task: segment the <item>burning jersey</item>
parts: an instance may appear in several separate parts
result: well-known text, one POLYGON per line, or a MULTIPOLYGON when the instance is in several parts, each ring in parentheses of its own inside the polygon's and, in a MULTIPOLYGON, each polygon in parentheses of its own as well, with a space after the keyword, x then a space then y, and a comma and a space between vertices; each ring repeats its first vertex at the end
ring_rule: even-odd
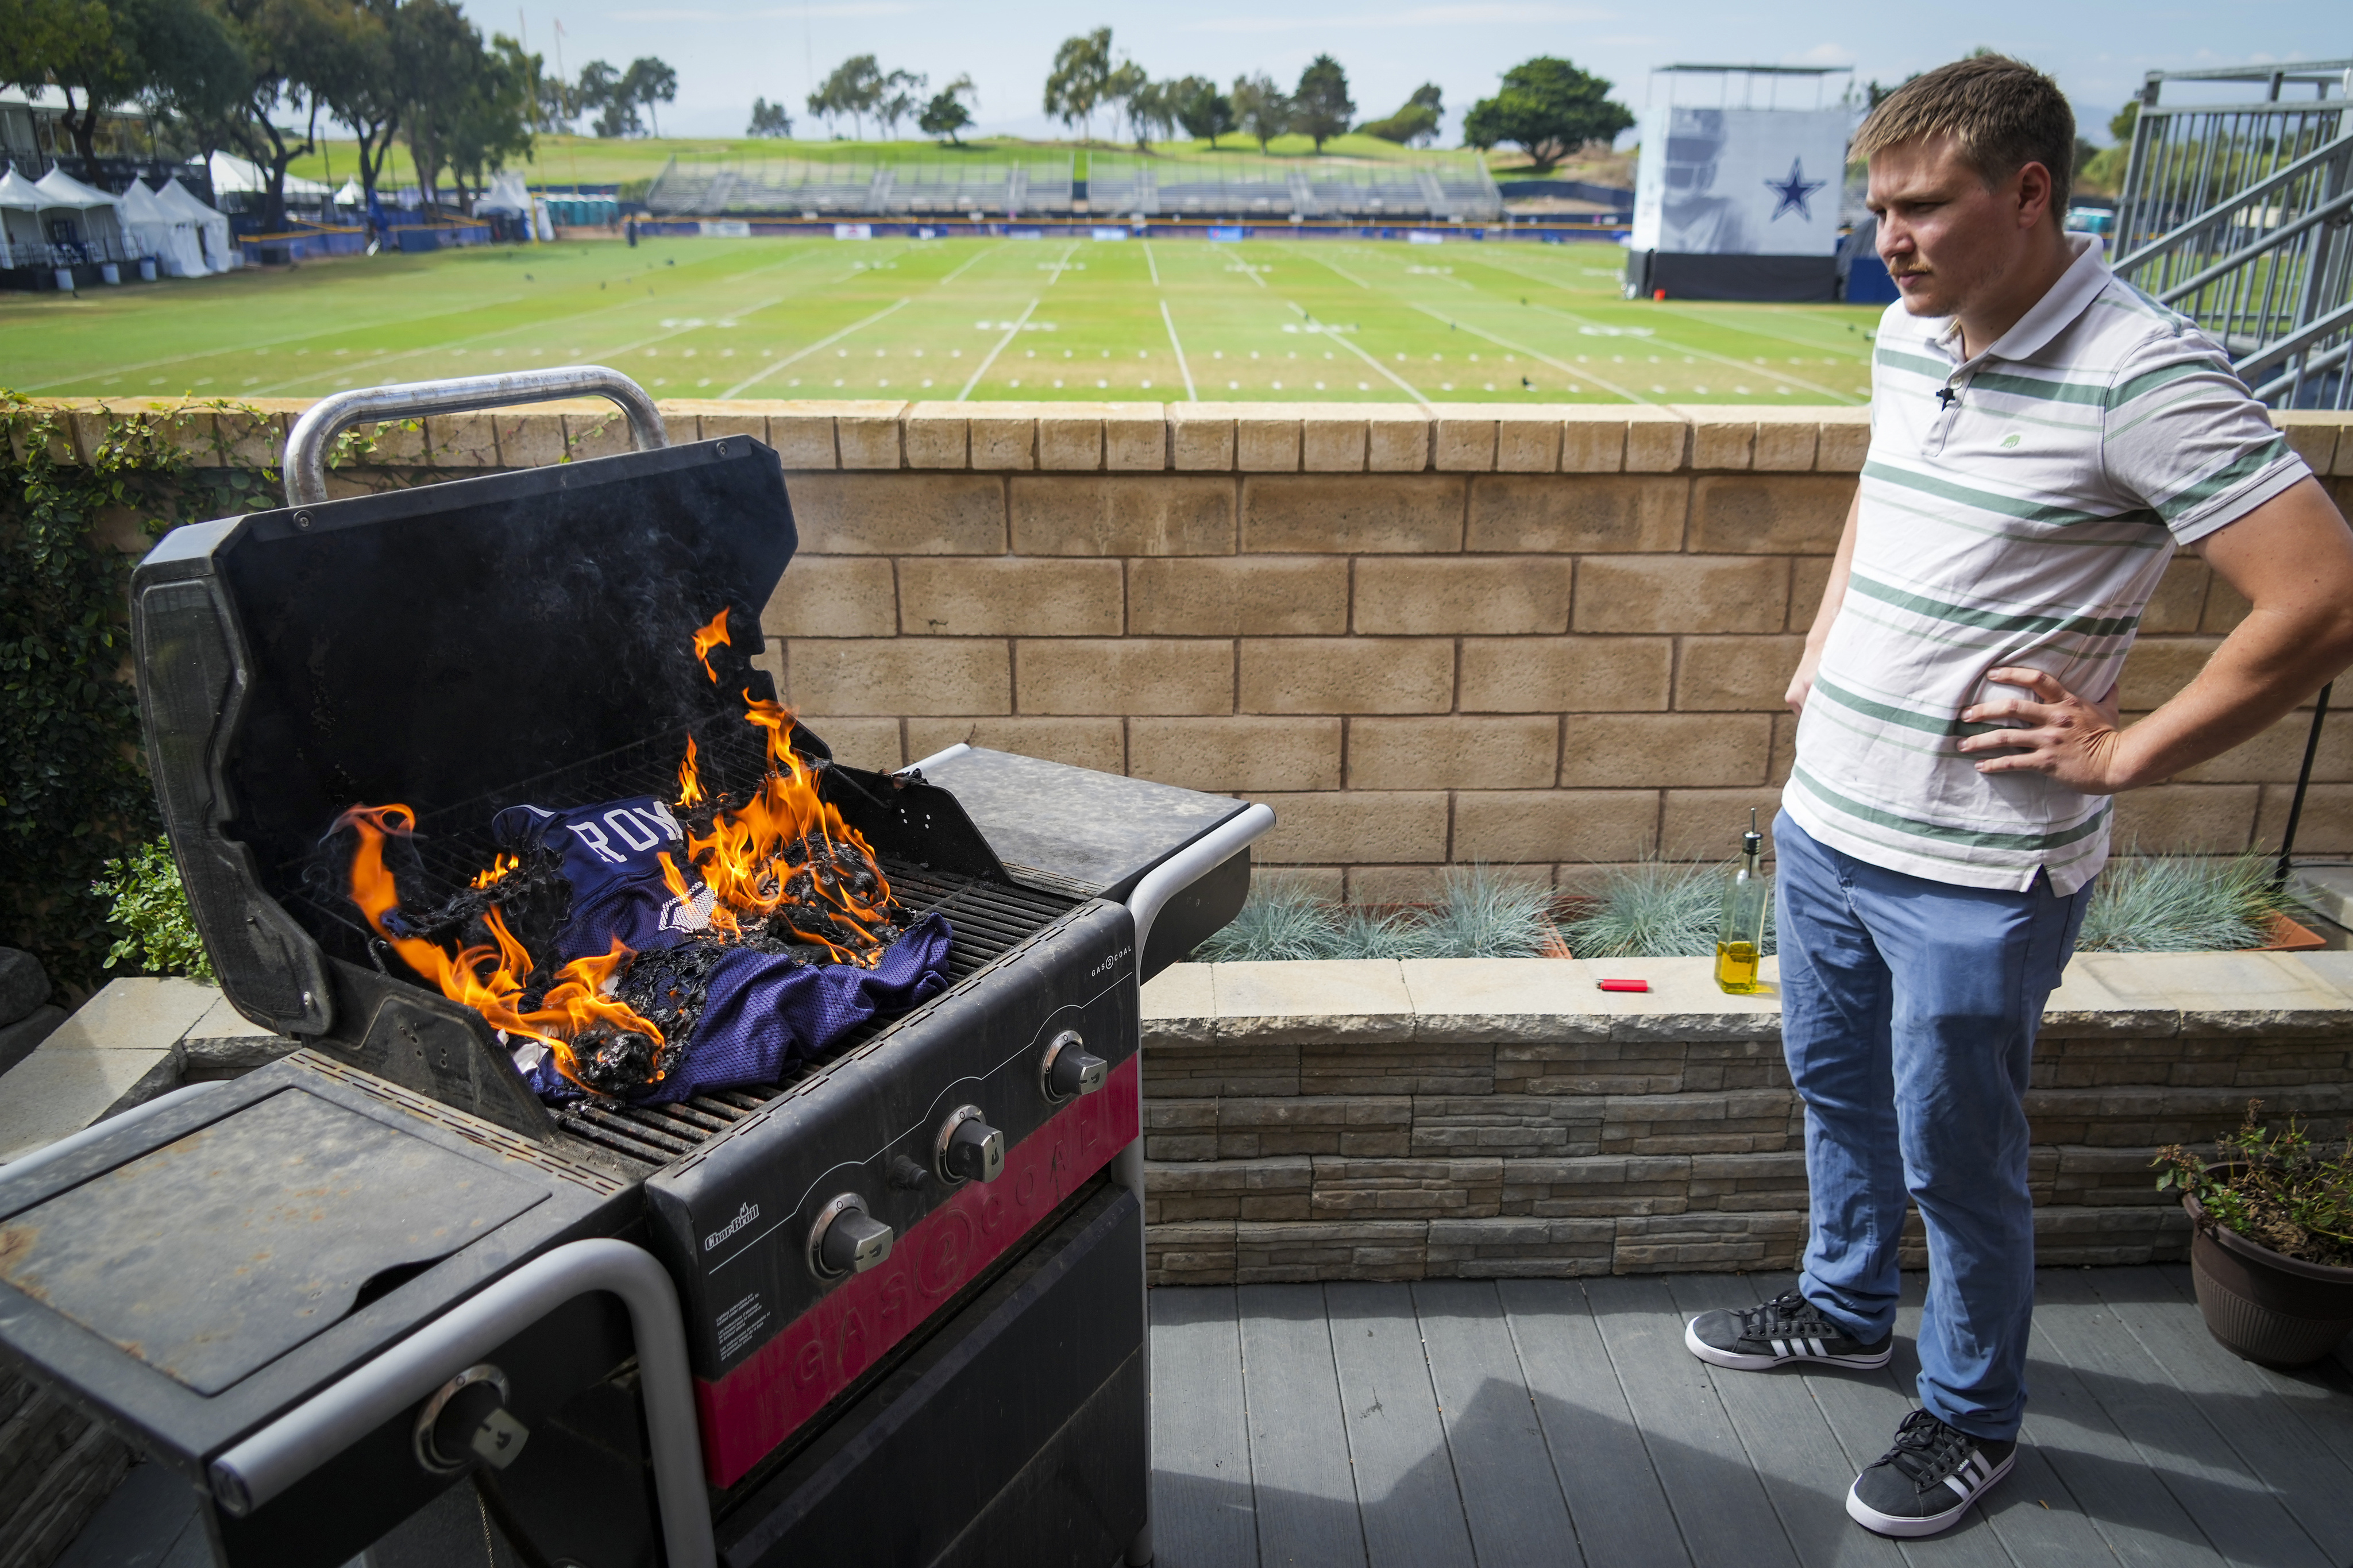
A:
POLYGON ((558 942, 560 962, 606 953, 616 937, 634 952, 670 946, 707 927, 714 897, 689 859, 683 832, 668 805, 649 795, 563 812, 525 805, 510 807, 493 818, 492 834, 501 847, 514 853, 542 847, 560 855, 562 873, 572 891, 571 915, 558 942), (662 864, 665 855, 689 893, 685 899, 672 891, 662 864))

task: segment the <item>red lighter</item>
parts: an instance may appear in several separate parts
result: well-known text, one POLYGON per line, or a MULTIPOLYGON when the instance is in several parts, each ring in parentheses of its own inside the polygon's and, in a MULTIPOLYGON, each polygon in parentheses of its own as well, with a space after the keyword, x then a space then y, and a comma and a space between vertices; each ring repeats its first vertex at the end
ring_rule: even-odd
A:
POLYGON ((1647 979, 1603 979, 1598 982, 1599 988, 1606 992, 1647 993, 1651 988, 1647 979))

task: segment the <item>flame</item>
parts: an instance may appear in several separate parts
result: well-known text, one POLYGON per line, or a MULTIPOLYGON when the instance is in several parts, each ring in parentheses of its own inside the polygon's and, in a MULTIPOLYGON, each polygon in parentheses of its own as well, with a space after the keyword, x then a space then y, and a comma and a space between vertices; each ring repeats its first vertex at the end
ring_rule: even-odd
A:
POLYGON ((421 938, 396 935, 385 920, 399 905, 398 890, 383 852, 386 838, 413 833, 416 815, 404 805, 353 807, 340 817, 336 826, 352 827, 360 838, 351 869, 351 896, 371 926, 411 969, 434 982, 446 996, 475 1010, 495 1027, 546 1044, 563 1075, 584 1087, 569 1043, 596 1024, 642 1034, 660 1045, 660 1030, 606 991, 632 952, 617 940, 603 957, 583 957, 565 965, 539 1006, 525 1013, 517 1005, 534 962, 494 907, 484 918, 495 943, 467 946, 453 954, 421 938))
POLYGON ((787 919, 787 928, 801 941, 824 948, 834 961, 871 966, 885 945, 878 928, 887 925, 892 892, 869 845, 819 794, 818 772, 789 743, 794 714, 781 705, 744 692, 745 721, 767 731, 768 773, 761 791, 741 808, 715 815, 706 835, 688 834, 689 856, 716 896, 716 908, 760 919, 813 901, 860 939, 855 950, 787 919), (843 885, 836 862, 844 847, 872 874, 875 892, 870 900, 843 885), (804 897, 789 897, 786 885, 805 877, 811 888, 804 897))
POLYGON ((485 889, 496 884, 520 867, 520 857, 512 855, 497 855, 491 867, 477 874, 469 885, 476 889, 485 889))
POLYGON ((701 662, 714 685, 720 680, 718 674, 709 662, 708 654, 712 647, 722 645, 732 646, 727 627, 729 611, 723 605, 709 624, 694 631, 692 640, 694 657, 701 662))
POLYGON ((680 794, 672 805, 683 808, 702 804, 707 797, 700 780, 695 740, 691 734, 687 739, 685 755, 679 771, 680 794))

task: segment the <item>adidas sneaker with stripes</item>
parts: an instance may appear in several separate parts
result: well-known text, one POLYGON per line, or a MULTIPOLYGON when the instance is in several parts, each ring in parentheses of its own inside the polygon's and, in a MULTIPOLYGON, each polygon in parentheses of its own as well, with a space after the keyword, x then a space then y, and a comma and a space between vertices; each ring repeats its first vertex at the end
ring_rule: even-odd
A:
POLYGON ((1892 1356, 1893 1334, 1867 1342, 1853 1338, 1796 1290, 1792 1290, 1752 1309, 1704 1312, 1688 1321, 1684 1342, 1693 1354, 1713 1364, 1737 1370, 1763 1370, 1794 1362, 1811 1362, 1868 1370, 1886 1365, 1892 1356))

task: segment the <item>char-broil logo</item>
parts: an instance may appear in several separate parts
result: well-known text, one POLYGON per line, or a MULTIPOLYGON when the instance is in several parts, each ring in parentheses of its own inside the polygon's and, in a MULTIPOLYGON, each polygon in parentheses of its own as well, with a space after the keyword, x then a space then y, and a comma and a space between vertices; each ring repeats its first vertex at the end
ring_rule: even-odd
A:
POLYGON ((1090 971, 1090 979, 1100 976, 1110 971, 1123 959, 1130 955, 1134 951, 1132 945, 1120 949, 1106 958, 1090 971))
POLYGON ((706 1252, 712 1250, 759 1218, 760 1211, 758 1205, 747 1202, 741 1206, 736 1215, 722 1228, 705 1237, 703 1245, 706 1252))

